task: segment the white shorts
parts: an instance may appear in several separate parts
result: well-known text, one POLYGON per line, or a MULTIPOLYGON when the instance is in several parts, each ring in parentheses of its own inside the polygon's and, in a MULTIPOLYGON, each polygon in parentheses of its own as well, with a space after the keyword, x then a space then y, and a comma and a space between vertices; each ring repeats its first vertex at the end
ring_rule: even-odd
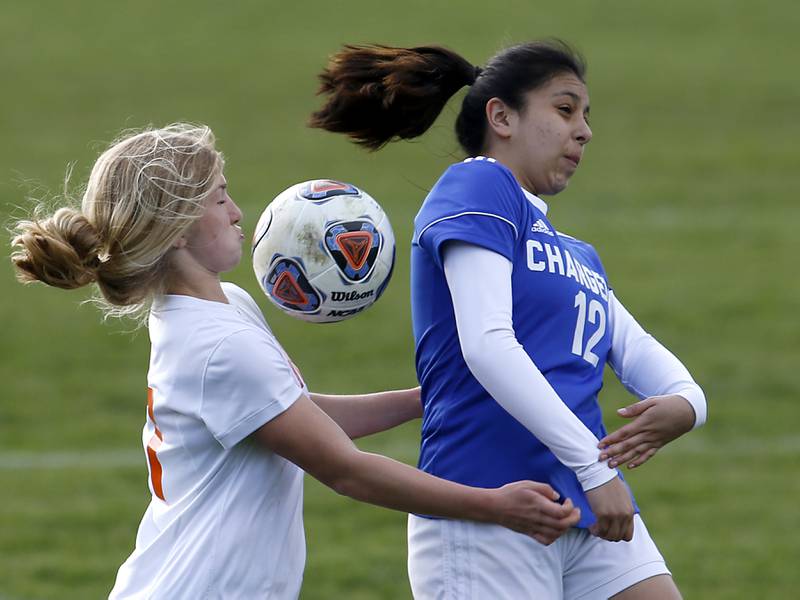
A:
POLYGON ((592 536, 586 529, 571 529, 548 547, 533 539, 500 526, 464 521, 428 519, 410 515, 408 523, 408 570, 413 595, 416 600, 574 600, 604 600, 645 579, 662 574, 671 574, 639 515, 635 516, 633 541, 627 542, 611 542, 592 536))

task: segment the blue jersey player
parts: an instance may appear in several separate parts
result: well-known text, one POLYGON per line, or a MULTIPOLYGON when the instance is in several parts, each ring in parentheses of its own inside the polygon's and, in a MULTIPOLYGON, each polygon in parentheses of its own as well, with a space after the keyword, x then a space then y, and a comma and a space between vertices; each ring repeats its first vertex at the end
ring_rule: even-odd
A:
POLYGON ((681 598, 616 465, 640 466, 666 443, 705 421, 705 395, 678 359, 642 329, 617 298, 595 248, 555 229, 543 198, 564 190, 593 134, 588 124, 589 102, 582 60, 562 43, 527 43, 500 52, 482 70, 445 48, 349 47, 335 56, 322 77, 323 91, 332 94, 326 106, 312 117, 312 125, 348 134, 367 147, 378 148, 392 139, 417 137, 430 126, 449 97, 462 85, 470 85, 455 125, 459 141, 470 158, 449 168, 430 191, 416 218, 412 250, 412 305, 417 367, 424 407, 420 468, 439 477, 479 487, 494 487, 523 478, 546 482, 581 510, 579 525, 548 545, 496 526, 410 515, 409 520, 409 573, 414 597, 474 599, 575 598, 681 598), (598 396, 606 363, 641 401, 621 411, 631 422, 609 436, 603 426, 598 396))

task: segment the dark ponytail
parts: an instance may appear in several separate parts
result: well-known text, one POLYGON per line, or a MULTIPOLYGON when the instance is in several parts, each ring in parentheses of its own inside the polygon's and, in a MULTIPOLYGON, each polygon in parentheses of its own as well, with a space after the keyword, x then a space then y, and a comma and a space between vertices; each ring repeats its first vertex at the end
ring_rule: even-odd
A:
POLYGON ((331 58, 327 68, 320 74, 321 86, 318 93, 328 95, 325 105, 311 116, 309 126, 348 135, 356 142, 375 151, 394 139, 410 139, 421 135, 430 128, 449 99, 464 85, 472 86, 464 99, 455 127, 459 143, 468 155, 479 155, 483 150, 486 132, 485 106, 489 99, 497 97, 515 110, 523 110, 526 92, 546 84, 553 76, 567 72, 584 81, 586 68, 583 58, 565 42, 555 41, 531 42, 510 47, 495 55, 484 68, 476 67, 456 53, 440 46, 428 46, 413 48, 396 48, 384 46, 347 46, 331 58))
POLYGON ((327 67, 320 75, 321 85, 318 93, 329 96, 324 106, 311 115, 309 126, 348 135, 357 143, 375 151, 393 139, 410 139, 422 135, 434 122, 449 99, 460 88, 473 82, 476 75, 475 67, 456 53, 439 46, 428 46, 412 48, 398 48, 376 45, 363 46, 347 46, 331 58, 327 67))

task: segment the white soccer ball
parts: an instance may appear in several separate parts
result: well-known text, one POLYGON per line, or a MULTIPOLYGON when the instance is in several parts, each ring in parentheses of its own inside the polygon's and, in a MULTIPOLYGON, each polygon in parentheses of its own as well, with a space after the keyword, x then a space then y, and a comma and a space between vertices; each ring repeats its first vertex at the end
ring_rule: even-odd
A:
POLYGON ((389 283, 395 261, 395 240, 388 218, 378 203, 364 191, 350 184, 323 179, 303 182, 284 190, 266 207, 257 224, 253 240, 253 267, 260 286, 274 304, 291 316, 307 321, 319 323, 341 321, 362 312, 376 301, 389 283))

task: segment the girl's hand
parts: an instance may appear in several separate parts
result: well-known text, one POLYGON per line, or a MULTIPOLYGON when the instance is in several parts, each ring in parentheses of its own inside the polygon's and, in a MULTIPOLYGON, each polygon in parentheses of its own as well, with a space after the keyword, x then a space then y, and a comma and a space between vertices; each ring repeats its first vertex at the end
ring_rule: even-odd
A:
POLYGON ((633 535, 634 525, 633 517, 634 511, 630 494, 626 486, 618 476, 604 484, 587 491, 586 497, 596 518, 596 522, 589 527, 589 531, 593 535, 612 542, 623 541, 630 541, 633 535))
POLYGON ((568 497, 562 505, 558 503, 559 494, 547 484, 530 481, 521 481, 505 485, 499 489, 488 490, 495 498, 498 513, 493 520, 515 531, 528 535, 544 545, 551 544, 570 528, 576 525, 580 519, 580 511, 568 497))
POLYGON ((694 411, 686 399, 678 395, 652 396, 651 397, 618 410, 619 415, 633 420, 602 439, 598 446, 601 450, 600 461, 609 459, 609 466, 613 468, 626 463, 629 470, 641 465, 651 458, 664 445, 692 429, 695 419, 694 411))

